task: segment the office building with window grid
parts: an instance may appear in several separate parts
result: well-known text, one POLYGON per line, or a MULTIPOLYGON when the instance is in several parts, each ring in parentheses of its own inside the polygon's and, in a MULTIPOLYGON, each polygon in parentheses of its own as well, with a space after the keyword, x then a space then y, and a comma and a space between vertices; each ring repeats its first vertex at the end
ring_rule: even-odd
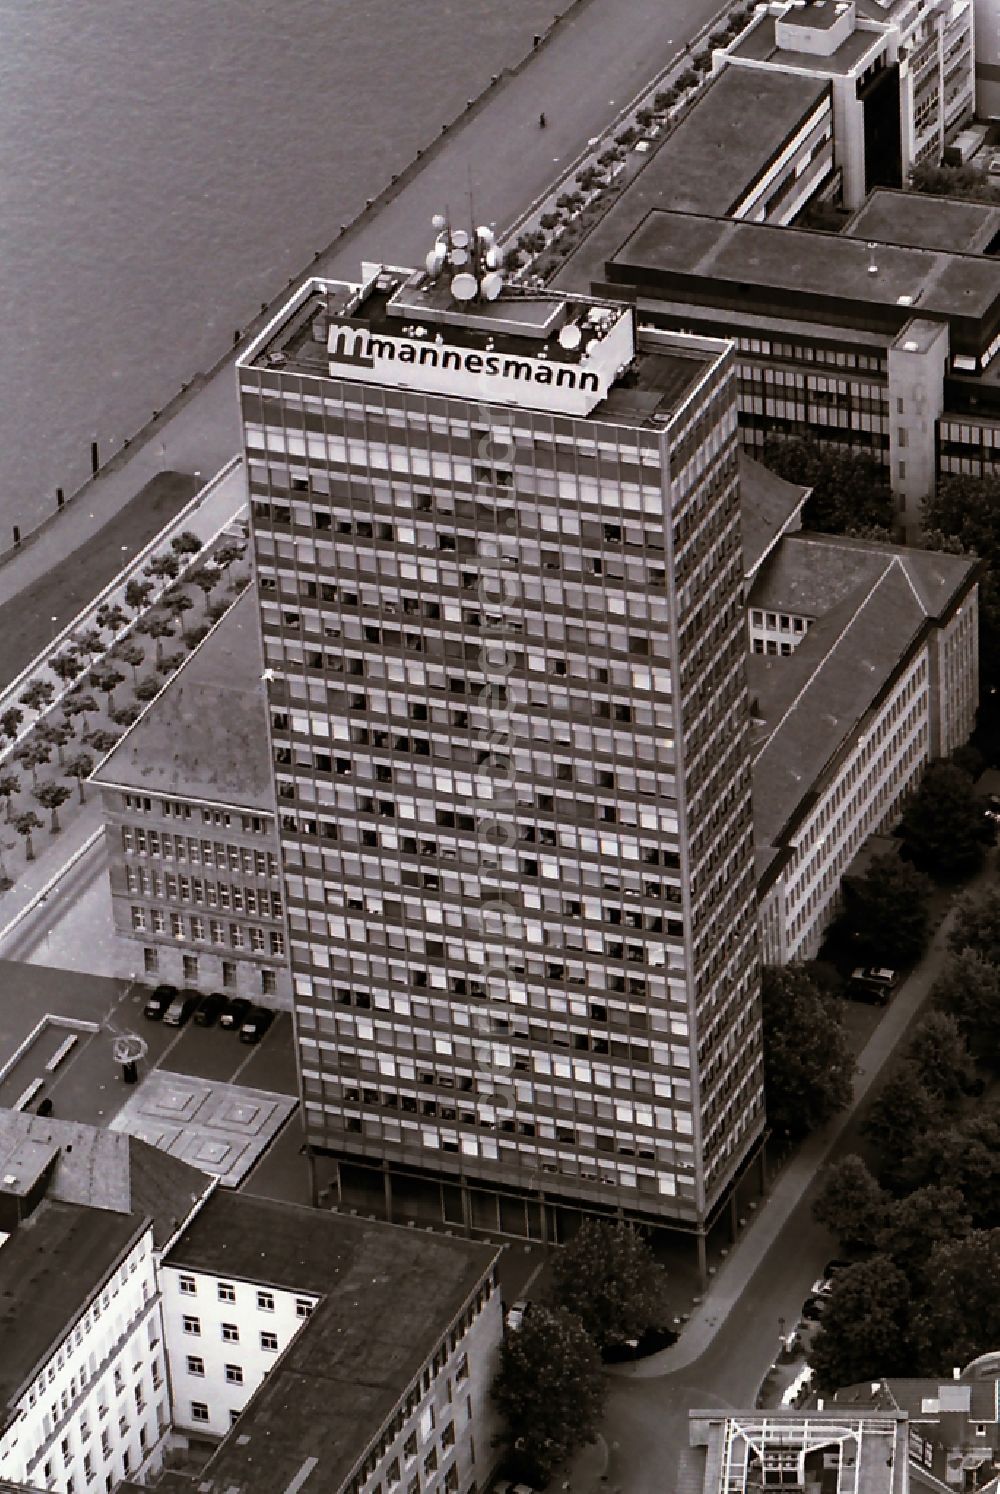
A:
POLYGON ((303 1486, 339 1494, 382 1494, 395 1489, 431 1494, 474 1494, 487 1488, 497 1457, 498 1416, 488 1393, 498 1366, 502 1324, 496 1246, 434 1235, 224 1191, 216 1193, 176 1239, 160 1270, 165 1342, 170 1371, 175 1438, 220 1444, 197 1478, 203 1494, 265 1494, 303 1486))
POLYGON ((256 606, 249 592, 233 605, 92 775, 101 792, 115 931, 121 942, 122 966, 152 983, 165 982, 204 991, 219 990, 285 1009, 291 1002, 285 950, 285 928, 266 731, 256 606))
POLYGON ((340 1191, 371 1168, 389 1207, 429 1184, 431 1211, 460 1227, 558 1239, 562 1207, 608 1211, 703 1232, 759 1144, 764 1126, 733 354, 726 342, 660 333, 638 336, 631 308, 578 297, 514 294, 468 272, 449 289, 447 228, 426 274, 367 266, 364 284, 310 282, 280 311, 239 364, 305 1120, 310 1151, 338 1158, 340 1191))

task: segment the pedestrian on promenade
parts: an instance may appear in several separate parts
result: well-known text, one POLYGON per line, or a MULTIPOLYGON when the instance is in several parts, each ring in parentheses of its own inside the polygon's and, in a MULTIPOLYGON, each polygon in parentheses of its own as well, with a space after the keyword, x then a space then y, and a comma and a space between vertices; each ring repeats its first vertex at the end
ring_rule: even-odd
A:
POLYGON ((542 129, 546 127, 546 116, 544 112, 539 113, 539 125, 542 129))

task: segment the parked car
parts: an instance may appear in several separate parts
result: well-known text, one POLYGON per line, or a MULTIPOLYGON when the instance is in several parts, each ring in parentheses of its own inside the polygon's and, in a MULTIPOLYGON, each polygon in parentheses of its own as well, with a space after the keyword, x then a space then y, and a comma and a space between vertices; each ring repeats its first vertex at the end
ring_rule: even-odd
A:
POLYGON ((507 1330, 511 1332, 517 1332, 521 1327, 528 1309, 529 1303, 525 1300, 518 1300, 513 1303, 507 1312, 505 1321, 507 1330))
POLYGON ((848 986, 847 995, 856 999, 869 1001, 881 1005, 887 1004, 899 980, 898 972, 886 967, 856 967, 852 972, 848 986))
POLYGON ((271 1025, 274 1019, 274 1012, 266 1008, 254 1008, 245 1018, 240 1027, 239 1040, 244 1043, 254 1043, 258 1042, 271 1025))
POLYGON ((182 992, 176 995, 167 1008, 163 1015, 163 1024, 179 1027, 185 1024, 194 1011, 198 1004, 199 1000, 197 993, 182 992))
POLYGON ((242 1024, 251 1009, 251 1002, 245 998, 237 997, 229 1000, 224 1007, 219 1019, 219 1026, 228 1029, 238 1029, 242 1024))
POLYGON ((853 1263, 843 1260, 834 1259, 827 1263, 822 1276, 813 1284, 811 1291, 813 1295, 828 1295, 832 1292, 838 1273, 847 1268, 853 1263))
POLYGON ((162 984, 157 986, 145 1003, 143 1011, 144 1016, 151 1020, 160 1020, 178 993, 174 986, 167 984, 162 984))
POLYGON ((194 1022, 200 1026, 210 1026, 214 1024, 227 1004, 227 999, 222 993, 213 993, 202 998, 194 1014, 194 1022))
POLYGON ((820 1321, 829 1301, 829 1296, 810 1295, 804 1302, 801 1311, 801 1317, 809 1321, 820 1321))

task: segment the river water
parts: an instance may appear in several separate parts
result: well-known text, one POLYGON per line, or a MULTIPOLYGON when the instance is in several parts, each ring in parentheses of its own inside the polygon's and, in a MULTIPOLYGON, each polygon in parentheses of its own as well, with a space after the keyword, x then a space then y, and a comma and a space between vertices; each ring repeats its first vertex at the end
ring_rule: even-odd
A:
POLYGON ((384 184, 503 68, 519 60, 567 0, 0 0, 0 297, 5 309, 0 377, 0 549, 8 543, 12 522, 26 531, 54 508, 57 486, 69 493, 89 475, 92 438, 106 459, 188 380, 232 346, 234 328, 243 327, 384 184))

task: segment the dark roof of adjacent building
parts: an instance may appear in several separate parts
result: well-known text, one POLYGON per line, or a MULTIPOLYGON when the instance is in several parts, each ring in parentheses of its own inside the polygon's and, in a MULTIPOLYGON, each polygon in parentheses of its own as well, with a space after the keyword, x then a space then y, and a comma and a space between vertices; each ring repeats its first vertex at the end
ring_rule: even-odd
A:
POLYGON ((167 1256, 167 1265, 319 1295, 320 1303, 245 1409, 236 1428, 204 1470, 198 1486, 206 1494, 272 1494, 285 1488, 308 1462, 311 1466, 302 1494, 337 1490, 498 1256, 494 1246, 233 1194, 215 1193, 167 1256))
POLYGON ((167 1242, 214 1181, 189 1164, 127 1134, 75 1122, 0 1109, 0 1170, 5 1192, 25 1193, 42 1173, 54 1163, 46 1188, 46 1196, 53 1201, 131 1216, 143 1215, 152 1221, 154 1245, 160 1246, 167 1242))
POLYGON ((1000 230, 1000 204, 971 201, 887 188, 878 188, 871 193, 842 231, 847 236, 858 239, 971 254, 983 254, 1000 230))
POLYGON ((789 308, 851 303, 861 308, 899 308, 902 321, 904 305, 919 306, 919 314, 963 319, 984 317, 1000 308, 1000 275, 994 262, 983 257, 906 245, 880 244, 872 252, 865 242, 846 236, 776 225, 656 210, 648 213, 612 257, 607 273, 614 282, 656 284, 667 276, 684 276, 707 281, 741 295, 751 286, 790 297, 789 308))
POLYGON ((727 67, 656 148, 629 191, 635 210, 664 206, 677 211, 728 215, 747 189, 763 172, 828 89, 827 81, 769 69, 727 67))
POLYGON ((745 578, 752 577, 782 535, 791 528, 798 527, 801 510, 812 489, 788 482, 742 449, 739 454, 740 474, 740 515, 745 578))
POLYGON ((249 587, 97 768, 94 777, 98 783, 274 813, 266 700, 262 679, 263 657, 255 599, 249 587))
POLYGON ((63 1203, 46 1197, 0 1247, 0 1405, 7 1408, 72 1322, 81 1314, 144 1226, 143 1217, 63 1203))
POLYGON ((960 602, 982 569, 976 559, 829 535, 798 533, 786 535, 758 573, 747 602, 750 607, 807 617, 813 621, 790 657, 750 655, 747 675, 759 728, 753 772, 754 821, 759 874, 769 865, 800 805, 813 794, 822 777, 890 681, 930 621, 941 620, 960 602))

